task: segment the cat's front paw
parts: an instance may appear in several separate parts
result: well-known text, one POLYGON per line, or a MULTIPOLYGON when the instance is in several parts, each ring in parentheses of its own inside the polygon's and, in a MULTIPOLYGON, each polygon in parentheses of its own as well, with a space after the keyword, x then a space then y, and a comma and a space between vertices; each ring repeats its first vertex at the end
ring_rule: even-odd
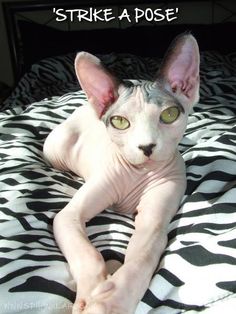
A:
POLYGON ((86 303, 84 299, 78 299, 80 300, 76 300, 72 308, 72 314, 79 314, 84 313, 84 308, 85 310, 86 303))
POLYGON ((131 301, 131 304, 129 295, 127 295, 127 291, 118 287, 115 282, 111 280, 107 280, 100 285, 95 289, 91 295, 91 299, 86 304, 85 309, 80 313, 85 314, 133 314, 135 310, 131 301))
MULTIPOLYGON (((100 314, 111 313, 106 311, 106 305, 99 301, 100 300, 101 300, 109 294, 114 288, 115 287, 113 282, 108 280, 104 280, 98 284, 96 288, 89 294, 87 294, 86 298, 85 296, 81 297, 77 297, 72 309, 72 314, 81 314, 81 313, 85 314, 92 313, 100 314)), ((108 278, 110 277, 109 275, 108 278)))

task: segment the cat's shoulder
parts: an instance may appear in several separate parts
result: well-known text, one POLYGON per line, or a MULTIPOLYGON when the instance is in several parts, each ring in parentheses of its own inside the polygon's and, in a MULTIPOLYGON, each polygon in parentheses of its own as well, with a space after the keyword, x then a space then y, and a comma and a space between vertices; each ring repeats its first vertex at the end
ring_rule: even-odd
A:
POLYGON ((99 119, 95 111, 90 105, 86 104, 84 105, 82 105, 75 109, 71 116, 70 116, 71 118, 82 119, 87 118, 92 119, 99 120, 99 119))
POLYGON ((78 128, 80 129, 86 127, 91 127, 89 128, 96 126, 97 124, 101 124, 101 122, 96 113, 89 105, 82 105, 75 109, 74 111, 68 118, 64 123, 65 124, 69 127, 72 128, 78 128))

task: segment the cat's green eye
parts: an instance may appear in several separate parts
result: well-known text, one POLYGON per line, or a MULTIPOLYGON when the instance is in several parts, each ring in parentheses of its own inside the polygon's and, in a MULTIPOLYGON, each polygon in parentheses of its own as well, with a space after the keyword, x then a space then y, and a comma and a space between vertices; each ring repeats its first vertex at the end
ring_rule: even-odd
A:
POLYGON ((170 124, 177 120, 178 116, 179 118, 180 113, 180 109, 176 106, 173 106, 168 108, 164 110, 163 110, 160 116, 160 120, 164 123, 166 124, 170 124))
POLYGON ((124 130, 128 128, 129 128, 130 124, 130 122, 125 118, 121 116, 114 116, 110 118, 110 121, 113 127, 120 130, 124 130))

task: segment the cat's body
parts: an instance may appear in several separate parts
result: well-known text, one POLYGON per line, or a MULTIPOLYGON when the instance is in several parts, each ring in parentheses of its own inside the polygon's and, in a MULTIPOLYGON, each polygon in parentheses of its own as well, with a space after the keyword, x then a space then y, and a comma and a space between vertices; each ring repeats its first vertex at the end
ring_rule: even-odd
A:
POLYGON ((71 170, 84 178, 86 182, 77 192, 65 208, 57 214, 54 220, 54 231, 57 242, 69 263, 72 274, 77 284, 77 299, 72 313, 97 314, 133 314, 138 303, 146 290, 167 242, 167 229, 170 221, 178 208, 186 187, 185 169, 183 160, 177 149, 186 127, 188 114, 193 104, 198 100, 199 80, 199 57, 197 43, 191 35, 184 35, 177 39, 173 47, 164 60, 158 79, 152 82, 127 83, 119 82, 105 70, 97 58, 87 53, 78 54, 75 63, 76 73, 91 105, 80 107, 64 122, 53 130, 45 142, 44 151, 46 158, 57 168, 64 170, 71 170), (124 264, 109 278, 105 263, 101 255, 91 244, 86 235, 85 223, 108 207, 124 213, 135 213, 135 231, 128 246, 124 264))

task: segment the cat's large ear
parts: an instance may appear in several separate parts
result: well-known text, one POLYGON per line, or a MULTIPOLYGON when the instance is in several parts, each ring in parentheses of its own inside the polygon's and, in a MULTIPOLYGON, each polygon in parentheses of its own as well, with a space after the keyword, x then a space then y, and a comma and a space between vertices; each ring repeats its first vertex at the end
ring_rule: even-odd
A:
POLYGON ((200 61, 199 50, 197 42, 193 36, 189 34, 181 34, 173 41, 164 58, 161 66, 159 71, 157 75, 157 81, 161 82, 167 90, 174 94, 179 101, 185 103, 190 107, 194 105, 199 99, 199 67, 200 61))
POLYGON ((81 52, 77 54, 75 61, 75 68, 76 74, 82 89, 83 89, 87 96, 88 100, 92 105, 100 118, 106 111, 111 104, 114 103, 118 96, 118 80, 109 73, 103 66, 100 60, 95 56, 86 52, 81 52))

